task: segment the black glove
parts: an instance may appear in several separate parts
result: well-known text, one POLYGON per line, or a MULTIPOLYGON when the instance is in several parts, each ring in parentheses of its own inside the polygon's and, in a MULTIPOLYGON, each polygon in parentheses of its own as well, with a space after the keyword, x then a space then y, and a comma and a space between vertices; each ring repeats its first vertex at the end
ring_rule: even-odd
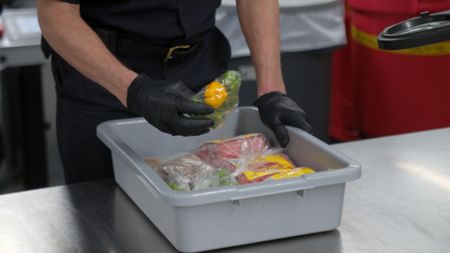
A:
POLYGON ((127 103, 129 111, 141 115, 151 124, 161 131, 174 135, 192 136, 207 133, 214 122, 208 119, 194 119, 183 116, 185 113, 190 114, 210 114, 214 112, 213 108, 205 104, 194 102, 191 99, 194 93, 181 82, 173 82, 162 80, 156 80, 149 77, 145 74, 140 74, 131 84, 128 89, 127 103))
POLYGON ((309 123, 305 112, 291 99, 286 95, 280 92, 270 92, 258 98, 255 102, 255 106, 258 106, 260 117, 263 123, 273 131, 278 141, 283 148, 287 146, 289 142, 289 137, 285 125, 287 125, 300 128, 308 132, 313 131, 309 123))

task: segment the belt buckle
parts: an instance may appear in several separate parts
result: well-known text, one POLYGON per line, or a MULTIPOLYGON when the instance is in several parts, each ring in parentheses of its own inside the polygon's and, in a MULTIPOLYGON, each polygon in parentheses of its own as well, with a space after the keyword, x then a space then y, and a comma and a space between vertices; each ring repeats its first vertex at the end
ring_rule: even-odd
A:
POLYGON ((178 46, 174 46, 170 48, 169 49, 165 57, 164 62, 168 62, 169 60, 173 59, 173 54, 176 50, 183 49, 188 49, 192 46, 190 45, 176 45, 178 46))

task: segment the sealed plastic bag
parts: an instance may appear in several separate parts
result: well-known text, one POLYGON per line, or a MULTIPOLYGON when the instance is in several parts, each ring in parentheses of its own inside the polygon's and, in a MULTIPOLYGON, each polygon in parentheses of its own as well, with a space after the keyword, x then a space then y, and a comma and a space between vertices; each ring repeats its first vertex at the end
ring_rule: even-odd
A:
POLYGON ((307 174, 314 173, 312 169, 305 167, 296 167, 286 154, 282 153, 281 150, 268 150, 267 152, 253 156, 241 157, 240 161, 237 168, 232 174, 237 179, 240 184, 245 184, 264 181, 269 179, 276 180, 298 177, 307 174))
POLYGON ((221 186, 232 185, 236 184, 236 182, 228 170, 215 168, 203 161, 194 154, 186 153, 188 154, 179 154, 162 162, 159 159, 151 158, 146 159, 147 164, 154 168, 160 176, 168 185, 171 188, 178 191, 184 191, 201 190, 221 186))
POLYGON ((253 183, 268 180, 277 180, 298 177, 306 174, 315 173, 312 169, 304 167, 296 167, 286 154, 282 153, 281 149, 271 149, 269 140, 262 134, 255 133, 243 135, 227 139, 209 141, 205 143, 191 153, 186 153, 180 154, 163 161, 153 158, 149 158, 145 159, 148 164, 156 170, 163 180, 167 183, 170 188, 180 191, 186 191, 199 190, 223 186, 253 183))
POLYGON ((236 179, 241 184, 260 182, 268 179, 277 180, 297 177, 315 172, 311 169, 302 167, 298 169, 285 153, 278 149, 271 149, 269 141, 263 134, 248 134, 227 139, 210 141, 200 146, 194 153, 202 160, 216 167, 226 169, 232 172, 231 176, 236 179))
POLYGON ((207 142, 199 147, 194 153, 201 159, 216 167, 227 169, 230 171, 234 171, 243 157, 253 157, 266 152, 269 150, 270 146, 269 140, 262 134, 246 134, 248 135, 243 135, 232 138, 221 140, 215 140, 207 142))
POLYGON ((193 115, 194 118, 207 118, 213 120, 214 124, 212 128, 217 128, 223 121, 227 113, 236 107, 237 107, 239 100, 239 93, 241 82, 241 77, 238 71, 227 71, 215 80, 209 84, 205 86, 202 90, 193 97, 194 101, 207 104, 214 108, 215 112, 209 115, 205 116, 197 115, 193 115))

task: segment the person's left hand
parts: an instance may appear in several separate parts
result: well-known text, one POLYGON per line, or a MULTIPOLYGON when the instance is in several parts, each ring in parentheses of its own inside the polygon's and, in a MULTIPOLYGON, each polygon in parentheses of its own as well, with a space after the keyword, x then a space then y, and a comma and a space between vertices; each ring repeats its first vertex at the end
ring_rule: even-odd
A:
POLYGON ((305 112, 291 99, 287 95, 280 92, 270 92, 259 97, 255 102, 255 106, 258 106, 260 117, 263 123, 273 131, 281 147, 285 148, 289 142, 289 137, 285 125, 299 128, 312 133, 312 129, 309 123, 305 112))

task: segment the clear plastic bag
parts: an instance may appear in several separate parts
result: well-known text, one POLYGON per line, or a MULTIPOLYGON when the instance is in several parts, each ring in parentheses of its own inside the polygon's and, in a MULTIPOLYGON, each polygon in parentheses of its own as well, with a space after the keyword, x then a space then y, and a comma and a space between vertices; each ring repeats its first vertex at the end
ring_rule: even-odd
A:
POLYGON ((187 191, 207 189, 222 186, 226 186, 259 182, 267 180, 277 180, 297 177, 315 172, 312 169, 304 167, 297 167, 281 149, 271 149, 269 140, 262 134, 254 133, 227 139, 210 141, 205 143, 191 153, 183 153, 162 161, 156 158, 148 158, 144 160, 156 170, 161 177, 168 185, 171 188, 178 191, 187 191))
POLYGON ((187 153, 183 154, 179 154, 166 160, 162 161, 156 158, 148 158, 144 160, 155 169, 160 176, 168 185, 171 189, 179 191, 184 191, 201 190, 220 186, 233 185, 237 183, 231 175, 229 171, 215 168, 202 160, 193 154, 187 153))
POLYGON ((219 168, 227 169, 232 172, 235 170, 243 157, 250 157, 267 152, 269 150, 270 146, 269 140, 262 134, 246 134, 248 135, 243 135, 232 138, 221 140, 215 140, 207 142, 194 151, 194 154, 204 161, 208 162, 210 164, 219 168))
POLYGON ((248 156, 244 156, 240 158, 238 166, 232 174, 240 184, 245 184, 259 182, 267 180, 279 180, 297 177, 315 172, 311 169, 306 167, 296 167, 295 165, 286 154, 282 153, 282 150, 278 149, 269 149, 264 153, 248 156))
POLYGON ((234 109, 238 105, 239 99, 239 93, 241 82, 241 77, 240 73, 236 71, 231 70, 226 72, 219 77, 215 80, 206 86, 192 98, 195 101, 201 103, 205 103, 209 105, 215 109, 215 112, 209 115, 204 116, 202 115, 191 115, 191 117, 196 118, 207 118, 213 120, 214 124, 212 128, 216 128, 220 126, 227 114, 234 109))

